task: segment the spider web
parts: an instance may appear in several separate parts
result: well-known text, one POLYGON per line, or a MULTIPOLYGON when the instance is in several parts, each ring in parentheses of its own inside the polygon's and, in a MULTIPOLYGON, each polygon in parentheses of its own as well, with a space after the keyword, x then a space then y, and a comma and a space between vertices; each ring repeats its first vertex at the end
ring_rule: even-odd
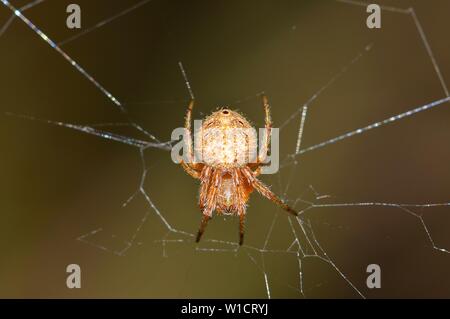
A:
MULTIPOLYGON (((272 290, 277 280, 277 273, 272 274, 270 263, 274 258, 295 264, 295 282, 281 283, 285 286, 298 292, 298 297, 308 297, 308 293, 312 288, 307 288, 305 282, 305 263, 313 259, 329 267, 353 292, 354 296, 365 298, 363 282, 355 282, 352 273, 341 266, 322 244, 313 221, 314 212, 319 210, 358 209, 376 208, 393 209, 413 218, 419 227, 422 235, 428 243, 428 247, 440 253, 449 254, 448 247, 443 247, 434 239, 433 232, 424 218, 424 212, 441 207, 450 207, 450 202, 403 203, 375 201, 337 201, 334 196, 321 194, 310 184, 301 195, 288 196, 297 174, 302 168, 302 159, 304 155, 317 150, 327 148, 342 141, 400 122, 404 119, 437 108, 446 108, 450 99, 448 87, 424 30, 414 9, 389 6, 382 6, 383 13, 408 17, 411 21, 411 32, 417 32, 418 35, 442 90, 442 98, 411 106, 404 112, 390 115, 383 119, 357 127, 313 145, 303 146, 303 137, 308 134, 307 123, 313 120, 308 117, 315 102, 349 72, 352 68, 373 51, 377 43, 369 43, 353 56, 348 58, 348 62, 296 110, 281 123, 280 128, 282 132, 289 126, 296 125, 297 139, 292 151, 283 157, 281 163, 281 173, 288 171, 287 178, 283 181, 280 173, 275 179, 278 183, 278 191, 290 205, 300 211, 299 217, 283 216, 281 212, 274 213, 261 245, 245 244, 241 247, 234 241, 215 238, 212 231, 193 249, 197 252, 212 254, 226 254, 232 258, 238 254, 246 256, 260 276, 267 298, 277 297, 272 290), (277 241, 277 227, 284 227, 291 238, 289 242, 278 245, 271 243, 277 241), (279 224, 281 218, 285 219, 284 223, 279 224)), ((162 140, 134 121, 129 117, 127 107, 132 103, 124 103, 117 98, 71 56, 64 49, 65 45, 101 28, 110 23, 119 23, 122 17, 146 6, 151 0, 140 1, 127 8, 97 22, 78 33, 60 41, 54 41, 27 17, 27 11, 47 0, 36 0, 19 7, 13 6, 9 1, 1 0, 4 6, 11 11, 11 15, 0 29, 0 37, 5 34, 16 18, 24 23, 59 55, 69 62, 68 66, 73 68, 100 91, 114 106, 119 108, 128 122, 123 123, 103 123, 92 125, 81 125, 43 119, 25 115, 8 114, 67 128, 128 145, 136 149, 141 161, 141 171, 140 180, 135 192, 124 202, 123 206, 127 207, 137 200, 143 199, 149 208, 135 225, 130 237, 120 238, 121 247, 115 248, 98 240, 98 236, 105 232, 103 227, 97 228, 79 236, 77 240, 97 249, 119 256, 126 256, 132 248, 143 244, 142 231, 149 225, 151 217, 156 217, 164 229, 164 235, 151 244, 161 245, 163 257, 170 257, 171 247, 187 247, 194 242, 196 229, 181 228, 160 209, 146 185, 152 170, 146 160, 146 155, 150 150, 169 151, 174 142, 162 140), (129 127, 142 134, 145 138, 136 138, 109 131, 108 127, 129 127)), ((189 77, 195 70, 184 69, 183 61, 173 61, 179 68, 180 74, 190 98, 194 97, 195 83, 190 81, 189 77)), ((351 7, 367 6, 367 3, 348 0, 336 0, 339 4, 351 7)), ((261 92, 234 101, 234 106, 257 100, 261 92)), ((181 101, 168 100, 145 102, 146 104, 173 103, 181 101)), ((179 110, 178 115, 185 110, 179 110)))

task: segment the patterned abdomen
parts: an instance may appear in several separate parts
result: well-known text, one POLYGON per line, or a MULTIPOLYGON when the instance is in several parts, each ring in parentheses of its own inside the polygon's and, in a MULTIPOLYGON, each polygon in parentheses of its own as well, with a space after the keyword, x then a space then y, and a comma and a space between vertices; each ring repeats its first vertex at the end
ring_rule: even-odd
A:
POLYGON ((195 145, 197 157, 201 157, 203 163, 213 167, 241 167, 251 162, 254 162, 256 157, 256 134, 254 129, 250 128, 220 128, 214 127, 210 128, 202 129, 196 139, 196 145, 195 145))

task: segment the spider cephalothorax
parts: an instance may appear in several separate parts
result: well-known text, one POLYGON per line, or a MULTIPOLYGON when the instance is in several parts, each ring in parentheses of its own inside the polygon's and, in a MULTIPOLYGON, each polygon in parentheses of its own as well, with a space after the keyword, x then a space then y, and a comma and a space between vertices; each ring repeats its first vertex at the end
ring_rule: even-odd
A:
POLYGON ((214 210, 221 214, 227 214, 236 213, 240 219, 240 240, 238 244, 242 245, 244 236, 244 225, 247 201, 254 188, 265 197, 274 202, 293 215, 298 215, 295 211, 287 205, 256 177, 261 174, 261 170, 267 156, 272 126, 269 106, 267 98, 263 95, 263 104, 265 112, 265 132, 261 149, 257 152, 257 142, 256 131, 246 119, 240 113, 225 108, 213 113, 204 120, 201 127, 195 135, 195 150, 192 145, 191 118, 194 102, 189 103, 185 124, 185 132, 188 162, 180 161, 187 173, 201 182, 199 200, 199 204, 203 216, 196 240, 199 241, 214 210))

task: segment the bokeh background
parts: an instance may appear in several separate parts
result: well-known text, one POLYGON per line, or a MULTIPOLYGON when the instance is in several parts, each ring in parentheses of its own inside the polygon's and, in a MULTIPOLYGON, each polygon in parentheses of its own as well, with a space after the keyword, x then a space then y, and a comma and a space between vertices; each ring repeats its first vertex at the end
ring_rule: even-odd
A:
MULTIPOLYGON (((159 240, 167 234, 165 227, 140 196, 125 209, 121 204, 136 190, 142 172, 139 154, 135 148, 63 128, 4 115, 6 111, 70 123, 85 124, 128 121, 108 99, 17 18, 0 38, 0 123, 1 158, 0 193, 0 296, 11 298, 85 297, 156 298, 266 298, 263 274, 247 256, 260 257, 245 248, 236 253, 197 252, 193 243, 168 244, 165 257, 159 240), (149 216, 132 248, 121 257, 76 240, 80 236, 101 227, 103 231, 89 240, 116 250, 124 246, 147 211, 149 216), (82 288, 70 290, 65 286, 67 264, 78 263, 82 270, 82 288)), ((260 128, 264 121, 257 93, 265 90, 271 100, 275 127, 282 123, 370 43, 374 46, 311 105, 303 139, 305 147, 444 97, 444 93, 411 16, 383 11, 381 30, 370 30, 365 26, 366 8, 330 1, 189 1, 155 0, 63 46, 65 50, 128 108, 130 118, 164 141, 170 139, 171 130, 182 125, 188 96, 177 62, 183 61, 197 99, 195 118, 199 119, 219 106, 229 105, 240 110, 260 128)), ((331 195, 329 202, 359 202, 429 203, 448 202, 450 186, 450 110, 448 104, 301 156, 287 199, 311 199, 310 184, 321 194, 331 195)), ((347 277, 369 298, 450 297, 450 255, 433 249, 419 220, 396 208, 343 208, 313 209, 307 215, 323 248, 347 277), (366 267, 373 262, 382 266, 382 289, 365 289, 366 267)), ((145 156, 149 174, 144 187, 165 218, 176 228, 195 234, 201 217, 197 204, 198 184, 171 161, 169 151, 147 150, 145 156)), ((414 6, 444 77, 450 83, 449 1, 397 1, 378 2, 403 8, 414 6)), ((274 216, 278 215, 268 247, 285 251, 292 239, 286 214, 256 194, 249 203, 246 244, 262 248, 274 216)), ((330 266, 315 258, 303 260, 304 292, 308 298, 358 298, 357 294, 330 266)), ((273 298, 300 298, 297 259, 283 254, 266 256, 266 268, 273 298)), ((57 43, 78 33, 65 27, 66 6, 74 1, 48 0, 24 13, 57 43)), ((139 2, 129 0, 76 0, 82 10, 82 25, 85 29, 139 2)), ((450 209, 445 207, 420 210, 437 246, 450 248, 450 209)), ((209 226, 204 237, 235 241, 238 235, 236 218, 216 218, 209 226)), ((280 134, 282 158, 295 150, 299 119, 294 120, 280 134)), ((262 178, 281 194, 291 170, 283 170, 277 175, 262 178)), ((0 24, 5 23, 12 13, 0 5, 0 24)), ((131 130, 120 129, 121 134, 145 138, 131 130)), ((11 2, 18 7, 29 2, 16 0, 11 2)))

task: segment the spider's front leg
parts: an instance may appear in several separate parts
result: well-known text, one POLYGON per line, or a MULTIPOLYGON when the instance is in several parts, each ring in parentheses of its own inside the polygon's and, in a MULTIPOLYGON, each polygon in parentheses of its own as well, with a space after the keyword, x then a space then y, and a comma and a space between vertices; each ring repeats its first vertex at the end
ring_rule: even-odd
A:
POLYGON ((272 127, 272 122, 271 118, 270 107, 268 99, 266 95, 261 96, 263 100, 263 104, 265 115, 265 133, 264 135, 262 144, 258 154, 257 163, 257 164, 261 164, 265 162, 270 144, 270 140, 272 127))
POLYGON ((271 118, 270 107, 267 96, 263 94, 262 98, 265 115, 265 129, 264 133, 258 154, 256 159, 256 163, 249 163, 249 165, 254 171, 254 176, 259 176, 262 172, 262 166, 267 165, 265 162, 267 158, 270 144, 272 127, 272 122, 271 118))
POLYGON ((187 149, 189 164, 195 163, 194 162, 194 155, 193 148, 192 131, 191 126, 192 112, 194 105, 194 100, 191 100, 188 106, 185 119, 185 140, 187 149))
POLYGON ((196 179, 200 179, 200 173, 203 167, 202 163, 196 163, 195 160, 193 148, 192 131, 191 126, 192 112, 194 105, 194 100, 190 100, 186 114, 185 123, 185 129, 184 140, 187 152, 188 163, 181 159, 180 163, 185 171, 191 176, 196 179))

